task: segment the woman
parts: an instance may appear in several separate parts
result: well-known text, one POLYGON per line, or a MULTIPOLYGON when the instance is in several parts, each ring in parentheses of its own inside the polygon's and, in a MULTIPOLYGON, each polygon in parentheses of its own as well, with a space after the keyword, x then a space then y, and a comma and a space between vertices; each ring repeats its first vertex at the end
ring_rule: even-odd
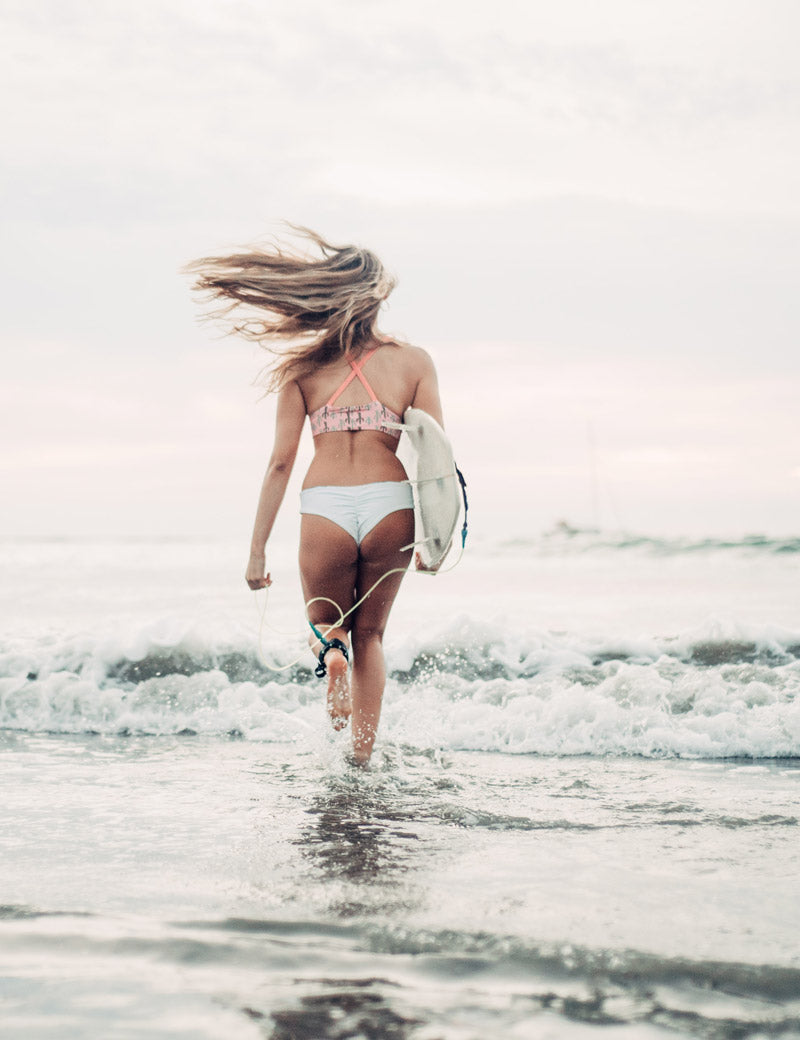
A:
POLYGON ((260 314, 235 326, 236 331, 256 341, 283 339, 292 342, 272 368, 268 388, 278 393, 275 439, 258 504, 245 581, 254 590, 272 583, 265 566, 265 549, 293 467, 305 417, 309 416, 315 452, 302 486, 299 563, 302 585, 314 634, 309 642, 319 662, 317 674, 328 676, 327 707, 335 728, 342 728, 351 717, 354 761, 368 763, 377 731, 385 680, 382 640, 388 617, 410 559, 414 530, 413 500, 405 469, 396 455, 401 417, 412 404, 443 422, 434 365, 425 351, 380 334, 376 324, 380 307, 395 285, 373 253, 353 246, 335 247, 307 229, 297 229, 319 247, 321 256, 309 259, 279 249, 198 260, 189 268, 199 275, 196 285, 234 308, 244 306, 260 314), (382 579, 375 589, 350 613, 353 604, 382 579), (347 675, 352 650, 352 677, 347 675))

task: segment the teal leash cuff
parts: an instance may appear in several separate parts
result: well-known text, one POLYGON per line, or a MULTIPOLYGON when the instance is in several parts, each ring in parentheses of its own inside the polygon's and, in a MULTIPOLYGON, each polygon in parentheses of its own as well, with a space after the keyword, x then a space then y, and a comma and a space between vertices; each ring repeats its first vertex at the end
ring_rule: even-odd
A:
POLYGON ((309 624, 313 632, 317 638, 323 645, 318 657, 319 662, 315 670, 315 675, 322 679, 327 673, 327 669, 325 663, 325 657, 328 651, 332 649, 339 650, 343 655, 346 662, 349 662, 349 654, 347 646, 342 640, 335 638, 329 641, 309 619, 309 624))

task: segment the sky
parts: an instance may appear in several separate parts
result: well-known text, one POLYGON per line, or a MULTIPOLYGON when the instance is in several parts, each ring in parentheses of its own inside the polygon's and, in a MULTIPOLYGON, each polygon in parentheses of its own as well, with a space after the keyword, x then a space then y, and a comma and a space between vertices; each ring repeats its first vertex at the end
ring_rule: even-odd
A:
MULTIPOLYGON (((382 327, 430 350, 439 368, 448 432, 471 487, 471 522, 489 537, 535 535, 559 520, 652 534, 796 534, 800 525, 800 390, 797 274, 800 264, 800 75, 796 54, 800 9, 794 0, 560 0, 503 0, 471 10, 456 2, 181 0, 0 0, 3 214, 0 421, 1 537, 248 537, 257 493, 270 448, 275 405, 253 385, 265 355, 202 321, 180 267, 193 258, 282 234, 282 219, 311 226, 334 241, 367 244, 399 278, 382 327)), ((312 447, 307 435, 279 529, 296 528, 293 501, 312 447)))

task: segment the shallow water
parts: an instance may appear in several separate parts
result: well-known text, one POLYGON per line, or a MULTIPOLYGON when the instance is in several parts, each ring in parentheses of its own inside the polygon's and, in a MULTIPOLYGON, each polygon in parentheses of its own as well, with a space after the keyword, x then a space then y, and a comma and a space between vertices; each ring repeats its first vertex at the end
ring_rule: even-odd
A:
POLYGON ((640 1037, 664 1026, 691 1035, 738 1035, 800 1029, 800 931, 797 763, 682 762, 611 758, 550 758, 461 752, 433 754, 391 746, 368 773, 347 767, 333 737, 312 748, 204 738, 125 738, 6 735, 4 744, 2 965, 5 1027, 28 1036, 145 1035, 157 1037, 528 1036, 532 1027, 568 1037, 601 1022, 640 1037))
MULTIPOLYGON (((407 585, 386 644, 390 676, 376 757, 367 772, 346 764, 346 734, 332 734, 307 661, 273 673, 302 638, 260 629, 251 599, 232 586, 233 549, 178 544, 4 545, 6 631, 0 645, 0 748, 3 764, 3 810, 0 819, 0 1036, 52 1038, 90 1037, 479 1040, 489 1037, 688 1036, 732 1039, 800 1035, 800 789, 800 635, 796 546, 605 542, 595 537, 487 547, 451 575, 407 585), (29 575, 43 560, 59 566, 46 590, 33 594, 29 575), (198 553, 211 561, 198 575, 198 553)), ((270 601, 267 621, 291 630, 298 607, 287 564, 285 581, 270 601)))

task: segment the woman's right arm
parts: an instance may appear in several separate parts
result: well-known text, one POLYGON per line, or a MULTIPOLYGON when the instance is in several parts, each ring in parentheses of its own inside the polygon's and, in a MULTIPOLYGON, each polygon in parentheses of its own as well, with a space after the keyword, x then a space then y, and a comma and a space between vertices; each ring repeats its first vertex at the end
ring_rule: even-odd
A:
POLYGON ((290 381, 279 393, 277 406, 275 438, 273 448, 261 489, 251 543, 250 555, 246 572, 246 581, 251 589, 259 589, 271 584, 270 576, 265 573, 265 547, 271 532, 292 471, 306 414, 305 405, 299 386, 295 381, 290 381))
POLYGON ((443 427, 443 420, 442 407, 439 394, 437 374, 434 364, 428 353, 418 348, 420 358, 419 377, 411 407, 419 408, 434 418, 443 427))

